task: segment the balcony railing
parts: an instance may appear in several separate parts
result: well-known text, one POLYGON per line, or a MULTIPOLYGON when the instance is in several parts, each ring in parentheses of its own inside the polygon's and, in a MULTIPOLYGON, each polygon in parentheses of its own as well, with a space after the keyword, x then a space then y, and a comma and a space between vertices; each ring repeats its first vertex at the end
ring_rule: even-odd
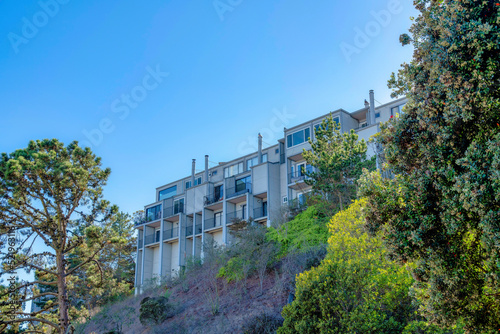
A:
POLYGON ((147 235, 145 238, 145 245, 147 245, 155 243, 160 241, 160 234, 158 233, 154 233, 156 234, 147 235))
POLYGON ((241 209, 243 210, 238 210, 231 212, 227 213, 226 218, 226 223, 229 224, 233 223, 235 219, 236 220, 238 219, 242 220, 246 219, 245 212, 247 210, 245 210, 241 209))
MULTIPOLYGON (((186 236, 192 236, 193 234, 193 226, 191 225, 186 227, 186 236)), ((202 224, 199 224, 195 226, 196 235, 202 233, 202 224)))
POLYGON ((254 214, 253 218, 256 219, 264 217, 268 216, 267 215, 267 207, 259 207, 254 209, 254 214))
POLYGON ((227 190, 227 198, 229 198, 241 195, 251 191, 251 182, 246 182, 248 183, 242 183, 236 186, 237 187, 229 188, 227 190))
POLYGON ((195 231, 197 235, 202 233, 202 224, 197 224, 195 227, 195 231))
POLYGON ((164 218, 166 218, 174 216, 180 213, 184 213, 184 204, 177 204, 175 205, 170 207, 166 207, 164 210, 164 218))
POLYGON ((313 172, 313 168, 312 166, 308 166, 299 171, 295 171, 288 174, 288 182, 289 184, 302 181, 309 178, 309 177, 306 176, 305 173, 306 172, 310 173, 313 172))
POLYGON ((222 217, 217 217, 219 218, 214 218, 206 219, 205 222, 205 229, 210 229, 215 227, 222 226, 222 217))
POLYGON ((178 228, 173 228, 171 229, 165 229, 163 232, 163 240, 167 240, 170 239, 177 237, 179 233, 178 228))
POLYGON ((223 200, 223 196, 217 195, 209 195, 204 197, 204 204, 205 206, 210 205, 215 203, 220 202, 223 200))

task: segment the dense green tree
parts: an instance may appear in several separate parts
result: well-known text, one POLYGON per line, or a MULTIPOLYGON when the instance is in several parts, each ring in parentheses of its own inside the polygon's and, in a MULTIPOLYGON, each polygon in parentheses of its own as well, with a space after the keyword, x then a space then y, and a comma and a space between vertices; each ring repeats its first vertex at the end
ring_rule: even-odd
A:
POLYGON ((436 324, 448 325, 463 321, 469 332, 498 332, 500 325, 500 83, 500 4, 496 1, 463 0, 459 1, 444 0, 440 1, 419 0, 414 2, 420 13, 410 30, 412 36, 404 35, 400 39, 403 44, 412 43, 415 51, 411 63, 403 65, 397 76, 393 75, 389 83, 394 90, 394 96, 405 95, 409 98, 402 115, 383 126, 379 141, 384 147, 388 166, 398 176, 393 180, 381 180, 377 174, 365 175, 360 195, 369 197, 369 205, 366 211, 367 225, 371 231, 383 230, 386 244, 393 259, 402 263, 414 262, 415 290, 422 304, 422 313, 436 324))
POLYGON ((328 242, 328 252, 321 265, 299 275, 296 282, 296 299, 283 309, 284 325, 278 332, 282 334, 289 333, 400 333, 414 318, 415 307, 408 295, 412 280, 406 269, 386 259, 386 252, 380 236, 370 237, 364 229, 364 221, 361 216, 361 209, 367 200, 361 200, 355 202, 347 209, 336 214, 329 224, 330 236, 328 242))
POLYGON ((347 133, 340 133, 340 125, 334 121, 332 115, 330 115, 324 119, 319 127, 315 131, 315 140, 309 139, 312 150, 310 151, 304 150, 303 156, 307 163, 314 167, 314 170, 306 170, 305 173, 308 178, 304 181, 313 188, 313 193, 320 196, 324 201, 334 204, 334 207, 342 210, 344 205, 348 204, 356 197, 356 180, 361 174, 363 168, 373 168, 375 164, 375 156, 371 159, 367 159, 367 146, 364 140, 358 141, 358 135, 352 130, 347 133))
POLYGON ((101 169, 101 159, 97 157, 87 148, 80 148, 76 141, 65 147, 59 140, 47 140, 31 141, 27 148, 17 150, 10 154, 3 153, 0 160, 0 234, 6 234, 11 230, 16 230, 23 234, 24 240, 13 245, 14 260, 6 253, 2 253, 3 274, 10 270, 23 269, 27 271, 36 270, 38 277, 45 276, 52 278, 23 282, 17 289, 30 292, 22 294, 22 302, 44 298, 52 299, 49 310, 37 314, 17 312, 14 320, 1 314, 0 324, 10 324, 28 321, 38 321, 61 333, 66 333, 70 327, 68 285, 79 270, 90 263, 96 263, 100 252, 108 245, 116 241, 112 236, 109 225, 118 209, 102 199, 102 189, 110 173, 110 169, 101 169), (40 293, 36 286, 55 286, 58 290, 40 293), (32 246, 42 242, 47 251, 37 252, 32 246), (71 256, 75 250, 86 249, 78 253, 78 258, 71 256), (57 310, 56 320, 51 316, 50 310, 57 310), (82 235, 77 231, 84 231, 82 235))

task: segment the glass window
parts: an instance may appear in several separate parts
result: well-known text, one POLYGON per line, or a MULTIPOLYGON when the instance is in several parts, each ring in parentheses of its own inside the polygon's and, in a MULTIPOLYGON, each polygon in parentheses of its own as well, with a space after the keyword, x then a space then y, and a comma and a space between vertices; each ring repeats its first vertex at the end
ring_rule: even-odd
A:
POLYGON ((156 205, 158 206, 151 207, 146 209, 146 221, 148 222, 160 219, 161 217, 161 205, 156 205))
POLYGON ((310 136, 310 131, 309 127, 304 129, 296 132, 287 136, 287 146, 288 148, 303 143, 308 140, 309 140, 310 136))
POLYGON ((267 162, 268 160, 268 154, 266 153, 262 155, 262 160, 263 162, 267 162))
POLYGON ((174 186, 169 188, 159 191, 159 201, 175 196, 177 192, 177 186, 174 186))
POLYGON ((182 199, 175 200, 174 203, 174 214, 183 213, 184 211, 184 198, 180 198, 182 199))
POLYGON ((196 178, 195 179, 195 186, 200 185, 202 182, 202 178, 200 177, 196 178))
MULTIPOLYGON (((333 119, 333 123, 334 122, 338 124, 340 124, 340 120, 339 117, 334 117, 333 119)), ((315 133, 317 132, 321 125, 321 122, 320 124, 316 124, 314 127, 315 131, 315 133)))
POLYGON ((380 117, 380 112, 376 113, 375 112, 375 117, 378 118, 380 117))
POLYGON ((221 226, 222 224, 222 212, 216 212, 218 213, 214 213, 214 222, 215 226, 221 226))
POLYGON ((244 172, 243 162, 241 162, 228 167, 224 168, 224 177, 227 178, 231 177, 233 176, 244 172))
POLYGON ((191 181, 187 181, 186 183, 185 181, 185 189, 187 189, 191 188, 191 181))
POLYGON ((223 198, 223 185, 219 185, 214 188, 214 200, 217 201, 218 201, 223 198))
POLYGON ((236 180, 235 185, 236 189, 235 190, 236 192, 243 191, 249 188, 246 187, 249 187, 251 183, 251 176, 247 176, 247 177, 236 180))

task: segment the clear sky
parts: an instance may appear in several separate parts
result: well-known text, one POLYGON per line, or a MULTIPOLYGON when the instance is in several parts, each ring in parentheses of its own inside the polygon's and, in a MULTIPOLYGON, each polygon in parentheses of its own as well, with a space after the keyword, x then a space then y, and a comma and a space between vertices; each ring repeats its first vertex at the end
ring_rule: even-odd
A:
POLYGON ((197 169, 203 169, 205 154, 209 154, 211 163, 230 160, 254 150, 258 131, 263 133, 265 143, 274 144, 283 133, 272 129, 289 127, 339 108, 351 111, 361 109, 370 89, 375 89, 375 99, 382 104, 391 101, 386 79, 404 63, 411 59, 412 49, 399 44, 399 35, 407 31, 411 24, 410 16, 417 16, 410 0, 314 1, 284 0, 264 1, 232 0, 198 0, 192 1, 146 0, 109 1, 85 0, 1 0, 0 5, 0 152, 10 152, 25 147, 32 139, 57 138, 66 144, 76 139, 90 146, 112 172, 104 196, 129 214, 155 201, 155 188, 190 174, 192 158, 198 159, 197 169))

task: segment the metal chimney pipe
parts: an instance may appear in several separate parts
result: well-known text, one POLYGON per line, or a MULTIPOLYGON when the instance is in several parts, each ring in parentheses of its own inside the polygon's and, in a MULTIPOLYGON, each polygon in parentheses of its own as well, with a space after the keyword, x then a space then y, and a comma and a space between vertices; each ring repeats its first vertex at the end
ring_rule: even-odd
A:
POLYGON ((258 163, 261 164, 262 162, 262 136, 259 132, 258 137, 258 163))
POLYGON ((205 182, 208 183, 208 177, 209 161, 209 156, 207 155, 205 155, 205 182))
POLYGON ((191 187, 194 187, 195 183, 195 171, 196 159, 192 159, 192 168, 191 183, 191 187))
POLYGON ((374 91, 372 90, 369 91, 370 100, 369 125, 375 124, 375 106, 374 91))

